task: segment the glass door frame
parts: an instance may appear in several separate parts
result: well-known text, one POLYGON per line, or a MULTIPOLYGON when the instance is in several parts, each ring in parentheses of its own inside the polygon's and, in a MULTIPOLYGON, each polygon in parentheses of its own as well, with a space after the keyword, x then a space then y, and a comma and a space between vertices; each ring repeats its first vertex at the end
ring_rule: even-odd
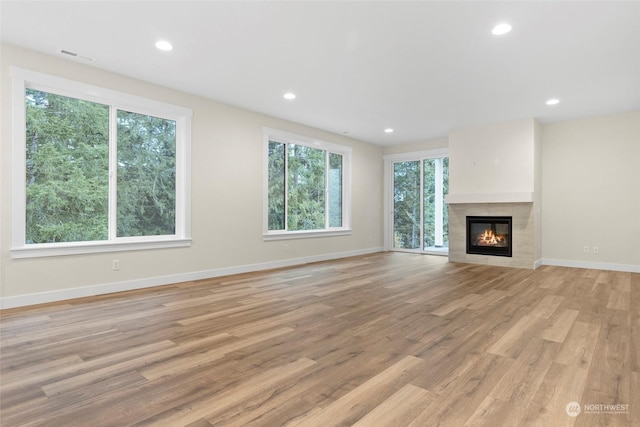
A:
POLYGON ((448 256, 448 251, 436 251, 424 250, 424 174, 423 170, 424 164, 424 160, 449 157, 449 152, 448 148, 425 150, 425 151, 390 154, 383 156, 384 164, 384 194, 383 198, 384 202, 384 251, 393 251, 448 256), (414 249, 403 249, 394 247, 394 164, 400 162, 408 162, 410 161, 418 161, 421 163, 420 184, 420 222, 421 226, 420 233, 420 248, 414 249))

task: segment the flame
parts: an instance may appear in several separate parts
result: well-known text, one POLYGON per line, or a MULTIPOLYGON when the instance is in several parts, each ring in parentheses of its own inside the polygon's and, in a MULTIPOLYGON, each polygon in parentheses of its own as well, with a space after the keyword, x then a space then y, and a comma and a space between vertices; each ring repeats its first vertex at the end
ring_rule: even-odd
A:
POLYGON ((507 242, 506 236, 497 234, 492 229, 485 229, 482 233, 478 235, 477 244, 483 246, 506 246, 507 242))

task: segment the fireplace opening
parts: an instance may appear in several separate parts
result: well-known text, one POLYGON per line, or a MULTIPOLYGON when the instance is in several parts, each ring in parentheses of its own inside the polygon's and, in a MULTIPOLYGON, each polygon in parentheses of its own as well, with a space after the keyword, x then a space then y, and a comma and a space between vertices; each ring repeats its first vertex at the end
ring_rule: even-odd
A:
POLYGON ((477 254, 512 257, 512 217, 472 216, 466 216, 466 223, 467 244, 466 248, 468 254, 477 254))

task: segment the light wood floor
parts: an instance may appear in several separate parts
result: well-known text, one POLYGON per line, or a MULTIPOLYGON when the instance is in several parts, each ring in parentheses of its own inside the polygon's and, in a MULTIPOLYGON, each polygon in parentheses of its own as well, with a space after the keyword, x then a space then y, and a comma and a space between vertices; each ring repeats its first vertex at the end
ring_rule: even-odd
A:
POLYGON ((446 258, 396 253, 384 253, 273 271, 253 273, 1 312, 1 426, 123 426, 127 425, 208 426, 212 425, 309 426, 355 425, 360 426, 564 426, 640 426, 640 274, 543 266, 537 271, 448 263, 446 258), (576 418, 567 415, 567 404, 576 401, 582 411, 576 418), (617 415, 601 405, 619 404, 617 415))

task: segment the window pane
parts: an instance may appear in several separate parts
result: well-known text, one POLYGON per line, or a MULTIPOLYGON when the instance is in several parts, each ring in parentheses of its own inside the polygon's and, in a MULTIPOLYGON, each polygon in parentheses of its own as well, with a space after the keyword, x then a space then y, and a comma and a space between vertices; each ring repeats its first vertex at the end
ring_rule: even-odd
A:
POLYGON ((285 144, 271 141, 270 140, 268 150, 268 230, 285 230, 285 144))
POLYGON ((176 123, 172 120, 118 110, 117 119, 117 237, 165 235, 175 234, 175 220, 176 168, 175 164, 176 152, 176 123))
POLYGON ((288 231, 325 229, 325 151, 300 145, 288 144, 288 176, 287 227, 288 231))
POLYGON ((329 227, 342 227, 342 160, 342 155, 330 153, 329 158, 330 167, 328 181, 329 179, 329 227))
POLYGON ((448 194, 448 158, 424 159, 424 249, 438 249, 436 248, 448 247, 448 210, 443 198, 448 194))
MULTIPOLYGON (((448 221, 448 205, 443 201, 442 207, 443 211, 443 245, 447 247, 449 242, 448 239, 449 224, 448 221)), ((448 196, 449 174, 449 157, 442 158, 443 164, 443 196, 448 196)))
POLYGON ((418 249, 421 247, 420 236, 420 210, 421 206, 420 199, 420 161, 408 161, 404 162, 399 162, 394 164, 394 248, 409 249, 418 249))
POLYGON ((26 233, 25 244, 105 240, 108 236, 108 133, 109 110, 108 106, 26 88, 26 233))

